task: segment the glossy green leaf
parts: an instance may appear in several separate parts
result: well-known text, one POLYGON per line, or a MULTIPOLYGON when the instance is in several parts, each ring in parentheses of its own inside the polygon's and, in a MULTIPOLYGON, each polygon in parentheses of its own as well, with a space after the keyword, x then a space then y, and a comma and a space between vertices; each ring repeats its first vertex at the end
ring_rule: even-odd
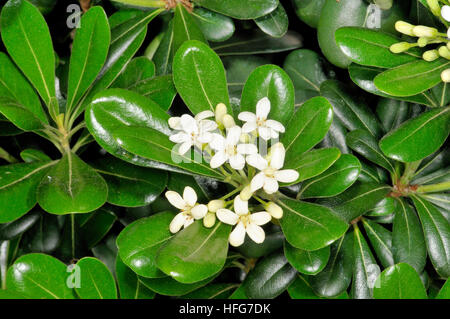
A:
POLYGON ((450 299, 450 279, 447 279, 447 280, 442 287, 439 292, 437 296, 436 295, 436 299, 450 299))
POLYGON ((173 57, 175 53, 173 51, 173 21, 171 20, 168 24, 167 28, 162 32, 164 32, 162 37, 161 42, 158 47, 154 54, 153 59, 154 64, 155 62, 156 70, 156 75, 166 75, 172 73, 172 67, 173 57))
POLYGON ((254 0, 250 2, 245 2, 238 0, 230 0, 226 1, 216 0, 195 0, 195 3, 201 6, 206 8, 237 19, 254 19, 265 15, 275 10, 278 4, 278 0, 254 0))
POLYGON ((42 162, 51 161, 51 158, 45 154, 45 153, 40 150, 29 148, 28 149, 24 149, 20 154, 20 156, 24 161, 28 163, 35 162, 42 162))
POLYGON ((36 163, 25 163, 6 165, 0 167, 0 202, 7 204, 0 206, 0 222, 4 223, 13 221, 19 218, 29 211, 36 203, 36 191, 40 182, 50 167, 56 164, 56 162, 40 162, 36 163))
POLYGON ((181 3, 178 3, 175 9, 175 12, 173 20, 173 38, 172 47, 173 53, 176 53, 182 44, 186 41, 195 40, 206 43, 205 37, 193 17, 181 3))
POLYGON ((12 222, 0 224, 0 241, 13 239, 14 238, 25 232, 29 229, 38 221, 39 217, 39 212, 32 212, 18 219, 12 222))
POLYGON ((317 250, 329 245, 343 235, 348 228, 348 224, 343 220, 334 214, 329 208, 315 204, 288 199, 284 199, 278 202, 283 209, 284 213, 283 217, 280 221, 280 223, 287 241, 293 246, 297 248, 310 251, 317 250))
POLYGON ((269 255, 283 246, 284 238, 283 232, 282 232, 280 227, 275 225, 264 226, 265 238, 263 243, 259 244, 249 239, 244 241, 242 245, 236 248, 239 253, 248 258, 258 258, 269 255))
MULTIPOLYGON (((310 282, 312 277, 303 276, 299 274, 296 279, 288 288, 288 293, 292 299, 329 299, 324 297, 318 296, 314 291, 312 287, 310 282)), ((340 294, 336 296, 332 297, 332 299, 349 299, 348 293, 345 291, 340 294)))
POLYGON ((120 297, 120 299, 154 299, 155 293, 143 285, 139 280, 137 275, 129 268, 125 265, 119 257, 117 257, 116 264, 116 275, 117 281, 120 297))
POLYGON ((361 165, 357 159, 357 158, 349 154, 342 154, 336 162, 329 168, 327 170, 311 179, 307 180, 303 183, 298 197, 307 198, 316 197, 327 197, 334 196, 341 193, 349 187, 356 181, 361 169, 361 165))
POLYGON ((43 17, 37 8, 27 1, 20 0, 18 1, 9 1, 3 8, 1 15, 1 33, 4 44, 14 61, 38 91, 46 105, 50 105, 50 100, 56 96, 55 89, 55 58, 52 41, 48 27, 43 17))
POLYGON ((285 167, 294 168, 299 165, 299 157, 304 153, 313 147, 322 140, 328 131, 333 118, 333 113, 331 104, 324 97, 314 97, 303 104, 290 119, 286 127, 286 131, 283 135, 281 142, 285 145, 286 151, 285 167))
POLYGON ((413 201, 421 221, 427 247, 428 255, 436 271, 444 278, 450 276, 450 224, 435 206, 420 197, 412 196, 413 201))
POLYGON ((422 229, 418 218, 412 207, 403 200, 399 199, 393 223, 393 254, 395 263, 406 263, 415 268, 417 272, 421 273, 425 266, 427 254, 425 241, 422 229))
POLYGON ((383 137, 379 144, 382 151, 389 157, 402 162, 413 162, 423 159, 434 152, 441 147, 450 133, 450 107, 445 108, 441 108, 428 111, 415 118, 411 119, 403 124, 395 130, 383 137))
POLYGON ((269 112, 268 118, 279 121, 285 124, 291 119, 294 111, 294 102, 295 96, 293 84, 288 75, 280 67, 273 65, 265 65, 257 68, 252 72, 246 82, 242 93, 241 104, 241 111, 249 111, 255 113, 257 102, 263 98, 268 97, 271 103, 270 114, 269 112))
POLYGON ((245 287, 241 284, 233 293, 228 299, 248 299, 248 298, 245 293, 245 287))
MULTIPOLYGON (((45 213, 41 213, 39 218, 30 231, 26 232, 23 237, 22 242, 23 247, 26 247, 29 251, 49 254, 54 253, 60 244, 62 236, 61 231, 61 227, 56 216, 45 213)), ((30 214, 25 215, 29 216, 30 214)))
POLYGON ((99 174, 91 167, 84 162, 75 154, 70 152, 65 154, 61 160, 47 172, 39 185, 36 195, 40 206, 49 213, 55 214, 84 213, 92 211, 100 207, 106 202, 107 196, 107 184, 99 174))
POLYGON ((280 2, 277 8, 268 14, 256 19, 255 20, 256 25, 264 32, 269 35, 273 37, 282 37, 287 32, 289 23, 287 14, 284 8, 280 2))
POLYGON ((339 149, 341 153, 350 153, 350 150, 346 144, 345 137, 347 133, 347 130, 340 120, 334 115, 333 121, 328 132, 325 137, 319 145, 322 147, 326 147, 330 148, 334 147, 339 149))
MULTIPOLYGON (((302 181, 316 176, 322 173, 328 169, 332 165, 336 162, 341 155, 339 149, 335 148, 326 148, 322 149, 312 150, 300 156, 295 160, 295 164, 291 167, 299 172, 299 177, 298 181, 302 181)), ((285 165, 286 169, 289 167, 285 165)))
POLYGON ((277 252, 261 260, 256 266, 248 275, 243 284, 247 296, 252 299, 272 299, 276 297, 286 290, 289 285, 296 279, 297 270, 290 265, 285 257, 283 252, 277 252))
POLYGON ((394 261, 392 247, 392 233, 388 230, 379 224, 374 222, 367 219, 363 219, 363 224, 368 238, 375 252, 375 254, 385 268, 393 265, 394 261))
POLYGON ((375 299, 427 299, 427 294, 424 286, 418 274, 410 265, 403 263, 399 263, 388 268, 383 271, 375 284, 373 294, 375 299))
POLYGON ((71 283, 66 265, 55 258, 48 255, 40 254, 27 254, 17 259, 13 265, 8 269, 7 278, 7 287, 10 290, 34 299, 72 299, 75 297, 72 289, 68 287, 67 282, 71 283))
POLYGON ((441 208, 445 211, 446 211, 450 212, 450 194, 448 193, 434 193, 432 194, 422 194, 421 196, 427 200, 428 201, 432 203, 436 206, 441 208))
POLYGON ((125 69, 117 78, 111 86, 111 87, 120 88, 136 91, 136 88, 140 86, 143 82, 149 80, 155 76, 155 64, 145 56, 141 56, 133 59, 127 65, 125 69))
POLYGON ((287 242, 285 242, 284 247, 284 253, 289 263, 300 272, 307 275, 315 275, 324 269, 329 259, 330 255, 330 246, 325 247, 321 249, 313 251, 309 251, 298 249, 294 247, 287 242))
POLYGON ((229 297, 232 293, 234 288, 236 288, 237 284, 229 283, 213 283, 208 285, 207 285, 181 297, 183 299, 225 299, 229 297))
POLYGON ((294 0, 293 2, 297 16, 304 22, 313 28, 317 28, 321 12, 326 0, 294 0))
POLYGON ((96 6, 88 10, 81 18, 79 27, 76 32, 73 44, 68 77, 67 112, 70 112, 80 100, 89 87, 94 81, 102 68, 107 58, 111 35, 107 17, 102 7, 96 6))
POLYGON ((102 207, 96 211, 86 216, 86 214, 76 216, 79 217, 84 217, 86 218, 80 225, 79 231, 83 240, 89 249, 93 247, 98 244, 111 229, 117 219, 117 217, 112 210, 107 207, 102 207))
POLYGON ((115 205, 125 207, 135 207, 148 205, 154 201, 162 192, 166 186, 167 182, 167 172, 153 169, 135 166, 111 156, 107 156, 96 161, 93 165, 97 172, 101 174, 108 185, 108 202, 115 205))
POLYGON ((195 7, 192 14, 196 22, 207 40, 215 42, 222 42, 227 40, 233 35, 235 30, 235 26, 233 20, 228 17, 213 11, 207 10, 200 7, 195 7))
POLYGON ((44 124, 30 111, 24 106, 20 104, 16 101, 9 98, 0 97, 0 112, 7 118, 16 126, 21 129, 25 131, 35 131, 40 130, 44 128, 44 124))
POLYGON ((220 59, 206 44, 192 40, 184 43, 177 52, 174 58, 174 68, 173 79, 178 92, 193 114, 197 114, 205 110, 214 111, 218 103, 225 103, 228 107, 228 113, 232 113, 230 106, 224 67, 220 59))
POLYGON ((116 242, 116 234, 110 234, 98 244, 94 247, 91 250, 94 256, 103 262, 114 275, 115 273, 115 263, 118 253, 116 242))
POLYGON ((139 277, 140 282, 148 288, 153 291, 160 295, 173 296, 179 296, 184 295, 206 285, 216 277, 211 277, 201 281, 189 284, 180 283, 171 277, 167 276, 162 278, 149 278, 139 277))
POLYGON ((120 234, 117 238, 117 243, 120 257, 124 263, 134 271, 137 275, 145 277, 156 278, 166 276, 156 266, 156 256, 159 249, 173 236, 169 231, 169 225, 175 215, 170 212, 163 212, 146 218, 142 218, 127 226, 120 234))
POLYGON ((117 299, 117 292, 114 278, 106 266, 98 259, 90 257, 84 257, 75 264, 79 267, 81 287, 75 287, 76 292, 81 299, 117 299))
POLYGON ((377 104, 376 113, 382 124, 385 132, 389 132, 393 130, 399 126, 404 122, 411 116, 410 107, 405 101, 401 101, 392 99, 385 98, 381 98, 377 104))
POLYGON ((170 240, 158 253, 156 259, 156 264, 158 268, 178 281, 187 284, 198 282, 217 274, 223 267, 225 263, 228 249, 228 239, 231 229, 229 225, 218 223, 213 228, 206 228, 201 221, 197 221, 188 227, 184 229, 170 240))
POLYGON ((395 212, 397 204, 396 200, 392 197, 385 197, 385 198, 378 202, 374 208, 367 213, 365 214, 368 216, 375 217, 386 216, 391 214, 395 212))

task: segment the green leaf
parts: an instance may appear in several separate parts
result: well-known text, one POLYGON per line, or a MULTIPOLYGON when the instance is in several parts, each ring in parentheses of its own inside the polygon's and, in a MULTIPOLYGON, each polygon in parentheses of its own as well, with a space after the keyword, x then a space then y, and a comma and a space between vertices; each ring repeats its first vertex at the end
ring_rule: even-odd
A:
POLYGON ((178 3, 175 9, 175 12, 173 20, 173 33, 172 52, 176 53, 183 43, 190 40, 195 40, 206 43, 205 38, 201 30, 195 21, 194 18, 181 3, 178 3))
POLYGON ((405 101, 401 101, 392 99, 385 98, 381 98, 377 104, 376 113, 382 124, 385 132, 389 132, 393 130, 399 126, 404 122, 411 116, 410 107, 405 101))
POLYGON ((289 285, 295 280, 297 272, 295 268, 291 267, 285 257, 283 252, 281 251, 264 258, 256 266, 248 275, 243 284, 247 296, 251 299, 272 299, 276 297, 286 290, 289 285))
POLYGON ((450 299, 450 279, 447 279, 447 280, 442 287, 439 292, 437 296, 436 295, 436 299, 450 299))
POLYGON ((134 271, 137 275, 152 278, 157 278, 166 276, 156 266, 156 256, 159 250, 172 236, 169 230, 169 225, 175 215, 171 212, 163 212, 146 218, 142 218, 129 225, 121 232, 117 238, 117 243, 120 257, 124 263, 134 271))
MULTIPOLYGON (((23 247, 27 247, 29 251, 49 254, 54 253, 57 248, 61 242, 61 228, 59 224, 56 216, 45 213, 41 213, 38 220, 30 230, 24 234, 22 242, 23 247)), ((27 214, 26 217, 27 217, 31 214, 27 214)))
POLYGON ((44 129, 44 124, 30 111, 24 106, 13 100, 9 98, 0 97, 0 112, 7 118, 16 126, 21 129, 25 131, 36 131, 44 129))
POLYGON ((347 130, 340 120, 334 115, 333 121, 327 134, 323 140, 320 144, 320 147, 335 147, 339 149, 341 153, 350 153, 350 150, 346 144, 345 137, 347 133, 347 130))
MULTIPOLYGON (((288 288, 288 292, 292 300, 293 299, 329 299, 327 298, 318 296, 313 290, 310 283, 312 277, 307 278, 307 276, 303 276, 299 274, 296 279, 288 288)), ((341 294, 334 297, 331 299, 350 299, 346 291, 341 293, 341 294)))
POLYGON ((117 78, 111 86, 115 88, 121 88, 136 91, 136 88, 141 86, 142 82, 149 80, 155 76, 155 64, 145 56, 141 56, 133 59, 127 65, 125 69, 117 78))
MULTIPOLYGON (((299 173, 299 181, 301 181, 312 178, 322 173, 328 169, 332 165, 337 161, 341 154, 338 148, 325 148, 323 149, 315 149, 301 155, 300 155, 292 166, 293 169, 296 169, 299 173)), ((285 165, 286 169, 289 167, 285 165)))
POLYGON ((51 162, 25 163, 6 165, 0 167, 0 202, 5 204, 0 206, 0 223, 4 223, 14 221, 22 216, 35 206, 36 202, 36 190, 41 180, 51 166, 55 165, 56 161, 51 162))
POLYGON ((418 274, 410 265, 403 263, 399 263, 388 268, 383 271, 375 284, 373 294, 375 299, 427 299, 427 296, 425 288, 418 274))
POLYGON ((331 251, 329 261, 324 270, 314 276, 310 277, 310 282, 314 292, 323 297, 334 297, 339 295, 347 289, 352 279, 353 245, 353 237, 351 233, 347 233, 334 243, 331 246, 331 251))
POLYGON ((357 95, 353 94, 352 93, 347 86, 340 82, 332 80, 328 80, 323 82, 320 88, 322 94, 333 106, 334 115, 341 121, 348 130, 363 129, 369 131, 373 136, 377 137, 382 134, 382 129, 381 124, 377 121, 376 117, 362 100, 358 100, 357 95))
POLYGON ((55 56, 49 30, 45 20, 37 8, 28 2, 23 0, 10 1, 5 4, 1 13, 1 33, 4 44, 12 58, 39 93, 46 105, 50 106, 50 100, 56 96, 55 91, 55 56))
POLYGON ((94 81, 102 68, 106 60, 110 43, 111 36, 107 17, 102 7, 96 6, 88 10, 81 18, 79 27, 76 31, 71 54, 68 81, 67 105, 66 107, 68 114, 75 105, 79 102, 83 95, 94 81))
POLYGON ((160 295, 173 296, 179 296, 184 295, 206 285, 213 280, 215 276, 206 279, 195 283, 187 284, 181 283, 172 278, 173 277, 168 276, 163 278, 149 278, 139 277, 139 281, 148 288, 153 291, 160 295))
POLYGON ((78 287, 75 286, 75 291, 81 299, 117 299, 117 292, 114 278, 106 266, 98 259, 90 257, 84 257, 75 264, 79 267, 81 285, 78 287))
POLYGON ((198 41, 192 40, 184 43, 177 52, 174 58, 173 69, 173 79, 178 92, 193 114, 197 114, 205 110, 214 111, 218 103, 225 103, 228 107, 228 113, 233 114, 230 106, 224 67, 219 57, 205 44, 198 41))
POLYGON ((239 253, 248 258, 259 258, 270 254, 277 250, 283 246, 284 238, 283 232, 279 226, 272 225, 264 227, 265 235, 264 243, 258 244, 251 240, 245 240, 243 244, 235 249, 239 252, 239 253))
POLYGON ((445 108, 440 108, 428 111, 404 123, 399 127, 382 138, 379 144, 381 149, 386 156, 402 162, 413 162, 423 159, 440 148, 450 133, 450 107, 445 108))
POLYGON ((108 202, 115 205, 125 207, 135 207, 148 205, 154 201, 162 192, 165 188, 167 183, 167 172, 153 169, 135 166, 111 156, 107 156, 97 160, 92 165, 102 176, 108 184, 108 202))
POLYGON ((207 285, 181 297, 183 299, 225 299, 229 297, 232 293, 234 288, 236 288, 237 284, 229 283, 213 283, 208 285, 207 285))
POLYGON ((390 51, 390 46, 395 43, 400 42, 400 39, 391 35, 379 31, 356 27, 344 27, 337 30, 335 34, 336 42, 344 54, 353 62, 366 66, 370 66, 384 68, 393 68, 422 58, 421 53, 419 49, 413 49, 401 54, 395 54, 390 51))
POLYGON ((235 26, 233 20, 228 17, 213 11, 207 10, 203 8, 199 7, 195 7, 192 14, 196 22, 207 40, 215 42, 222 42, 227 40, 233 35, 235 30, 235 26))
POLYGON ((361 165, 357 159, 357 158, 349 154, 342 154, 336 162, 327 170, 311 179, 307 180, 303 183, 298 197, 307 198, 312 198, 329 197, 337 195, 341 193, 351 186, 357 179, 361 169, 361 165))
POLYGON ((119 257, 117 257, 116 262, 116 274, 118 287, 120 295, 120 299, 154 299, 155 293, 147 288, 140 282, 137 275, 129 268, 125 265, 119 257))
POLYGON ((385 268, 393 265, 394 261, 392 249, 392 233, 388 230, 379 224, 374 222, 367 219, 363 219, 363 224, 368 238, 374 250, 377 257, 385 268))
POLYGON ((170 239, 168 243, 159 250, 156 260, 158 268, 178 281, 182 283, 190 284, 204 280, 220 272, 225 264, 228 248, 228 239, 231 229, 229 225, 218 223, 212 228, 205 228, 200 220, 187 227, 178 234, 170 239))
POLYGON ((321 249, 313 251, 308 251, 296 248, 291 245, 287 242, 285 242, 284 247, 284 253, 289 263, 300 272, 307 275, 315 275, 324 269, 327 264, 330 256, 330 246, 325 247, 321 249))
POLYGON ((286 127, 286 131, 283 135, 281 142, 285 145, 286 151, 285 167, 290 168, 295 168, 300 164, 299 157, 318 143, 323 139, 328 131, 333 119, 333 112, 331 104, 324 97, 315 97, 305 102, 292 116, 292 114, 286 127))
POLYGON ((269 118, 285 124, 290 120, 294 112, 294 104, 295 94, 292 82, 286 72, 276 65, 265 65, 257 68, 252 72, 246 82, 242 93, 241 104, 241 111, 249 111, 255 113, 257 102, 263 98, 268 97, 271 103, 269 118))
POLYGON ((156 66, 156 75, 166 75, 172 73, 172 64, 174 53, 172 48, 173 46, 173 20, 170 20, 164 33, 160 43, 154 55, 153 60, 156 66))
POLYGON ((82 238, 85 243, 88 247, 90 249, 99 243, 104 237, 111 229, 118 217, 111 210, 106 207, 103 207, 98 210, 90 214, 77 215, 77 217, 86 218, 80 225, 79 231, 82 238))
POLYGON ((20 156, 26 163, 37 162, 44 162, 51 161, 51 158, 45 154, 45 153, 40 150, 29 148, 22 151, 21 150, 20 156))
POLYGON ((56 214, 81 213, 86 213, 94 210, 105 204, 107 197, 107 187, 106 183, 100 175, 91 167, 84 162, 75 154, 68 152, 63 157, 55 166, 50 169, 39 185, 36 195, 40 206, 49 213, 56 214))
POLYGON ((450 64, 450 61, 443 58, 430 62, 423 60, 414 61, 386 71, 376 76, 374 80, 375 86, 381 91, 387 94, 400 97, 416 95, 425 91, 435 86, 441 82, 441 72, 448 68, 450 64))
POLYGON ((349 147, 353 150, 372 162, 386 169, 391 173, 395 173, 395 169, 394 164, 390 159, 386 158, 379 148, 377 139, 367 131, 359 129, 349 132, 346 136, 346 142, 349 147))
POLYGON ((22 234, 32 227, 36 223, 39 218, 39 213, 35 212, 30 212, 32 213, 27 214, 21 218, 12 222, 0 224, 0 241, 6 240, 10 240, 22 234))
POLYGON ((425 241, 422 229, 418 218, 412 207, 403 200, 399 199, 393 223, 393 254, 395 263, 406 263, 415 268, 417 272, 421 273, 423 271, 426 261, 427 254, 425 241))
POLYGON ((256 25, 264 32, 269 35, 273 37, 282 37, 287 32, 289 23, 287 14, 284 8, 280 2, 277 8, 268 14, 256 19, 255 20, 256 25))
POLYGON ((374 208, 367 213, 366 214, 367 216, 374 217, 378 217, 391 215, 396 209, 396 200, 392 197, 385 197, 385 198, 378 202, 374 208))
POLYGON ((17 259, 12 266, 8 269, 7 276, 7 286, 10 291, 19 293, 33 299, 72 299, 75 297, 72 289, 68 287, 67 283, 70 275, 65 264, 55 258, 48 255, 40 254, 27 254, 17 259))
POLYGON ((450 212, 450 194, 448 193, 434 193, 432 194, 422 194, 421 196, 438 207, 442 208, 442 209, 450 212))
POLYGON ((353 269, 352 292, 352 297, 355 299, 372 299, 375 282, 380 273, 380 269, 373 256, 367 243, 361 233, 358 227, 354 227, 354 254, 353 269))
POLYGON ((424 233, 426 245, 427 245, 428 255, 432 263, 438 274, 445 278, 450 276, 450 224, 434 205, 419 197, 413 195, 412 198, 422 224, 422 228, 424 233))
POLYGON ((326 0, 318 0, 310 1, 312 0, 307 1, 303 0, 294 0, 293 2, 297 16, 304 22, 308 25, 313 28, 317 28, 321 12, 326 0))
POLYGON ((287 199, 283 199, 278 202, 283 209, 284 215, 280 222, 282 228, 287 241, 293 246, 300 249, 311 251, 320 249, 327 246, 336 240, 344 234, 348 227, 347 223, 332 212, 329 208, 315 204, 287 199))
POLYGON ((238 19, 254 19, 266 15, 275 10, 278 5, 278 0, 254 0, 250 2, 244 2, 240 0, 230 0, 226 1, 218 0, 195 0, 195 3, 210 10, 215 11, 228 16, 238 19))
POLYGON ((245 287, 241 284, 233 293, 228 299, 248 299, 248 298, 245 293, 245 287))

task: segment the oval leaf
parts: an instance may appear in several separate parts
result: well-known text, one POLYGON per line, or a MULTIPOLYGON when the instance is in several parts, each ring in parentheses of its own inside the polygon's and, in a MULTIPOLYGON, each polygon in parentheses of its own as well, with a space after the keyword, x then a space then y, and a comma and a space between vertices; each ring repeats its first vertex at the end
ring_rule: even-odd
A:
POLYGON ((75 286, 75 291, 81 299, 117 299, 117 292, 114 278, 106 266, 98 259, 90 257, 84 257, 75 264, 79 267, 81 285, 78 287, 75 286))

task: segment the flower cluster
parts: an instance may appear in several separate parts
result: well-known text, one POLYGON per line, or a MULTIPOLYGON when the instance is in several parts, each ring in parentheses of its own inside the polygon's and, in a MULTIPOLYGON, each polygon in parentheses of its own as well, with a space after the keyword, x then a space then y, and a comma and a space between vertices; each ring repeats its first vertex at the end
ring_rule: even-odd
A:
POLYGON ((234 190, 221 198, 210 201, 207 205, 197 204, 197 196, 194 190, 190 187, 185 188, 182 196, 173 191, 166 191, 166 197, 172 205, 181 210, 175 217, 170 225, 170 231, 176 234, 182 227, 187 227, 198 219, 203 219, 204 227, 212 227, 215 223, 217 218, 220 222, 235 226, 229 237, 230 244, 234 246, 240 246, 244 241, 246 233, 255 243, 262 243, 265 238, 265 233, 261 226, 271 221, 272 218, 279 219, 283 214, 282 208, 272 201, 264 201, 268 199, 276 199, 280 183, 293 183, 298 179, 299 175, 297 171, 290 169, 283 169, 285 154, 285 149, 282 143, 278 141, 279 135, 285 132, 284 126, 279 122, 268 118, 271 106, 270 100, 266 97, 257 102, 255 113, 245 111, 238 114, 238 119, 243 123, 242 127, 237 125, 233 117, 227 113, 227 106, 222 103, 218 104, 214 112, 210 111, 204 111, 193 117, 187 114, 169 119, 169 125, 174 131, 170 137, 171 141, 177 144, 177 152, 182 155, 194 148, 201 153, 212 168, 217 169, 225 176, 225 181, 234 186, 234 190), (249 208, 252 198, 256 204, 249 208), (236 194, 232 200, 226 200, 236 194))
MULTIPOLYGON (((421 57, 426 61, 431 62, 441 57, 450 60, 450 28, 448 28, 446 33, 440 33, 436 28, 420 25, 416 26, 403 21, 397 21, 395 27, 397 31, 408 36, 417 37, 418 39, 415 43, 403 42, 399 42, 391 45, 390 50, 394 53, 402 53, 414 47, 426 47, 427 45, 438 44, 439 47, 425 51, 421 57)), ((448 27, 448 22, 450 22, 450 6, 446 4, 441 7, 438 0, 427 0, 427 3, 432 13, 437 17, 448 27)), ((442 81, 447 83, 450 82, 450 69, 447 69, 441 72, 441 77, 442 81)))

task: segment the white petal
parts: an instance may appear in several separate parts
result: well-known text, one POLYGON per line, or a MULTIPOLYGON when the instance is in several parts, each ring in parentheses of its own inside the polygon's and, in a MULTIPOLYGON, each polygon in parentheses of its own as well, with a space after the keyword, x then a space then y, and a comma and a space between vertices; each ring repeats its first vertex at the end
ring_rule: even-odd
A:
POLYGON ((252 144, 239 144, 237 147, 237 152, 240 154, 249 154, 247 155, 256 154, 258 151, 256 145, 252 144))
POLYGON ((191 213, 194 218, 196 219, 200 219, 206 216, 208 209, 206 205, 202 204, 197 204, 191 209, 191 213))
POLYGON ((212 139, 210 143, 210 147, 214 150, 218 151, 220 150, 224 150, 226 147, 226 141, 224 137, 222 135, 218 134, 213 134, 213 135, 212 139))
POLYGON ((231 233, 229 237, 229 241, 232 246, 237 247, 243 244, 245 239, 245 228, 242 222, 239 222, 231 233))
POLYGON ((169 229, 171 233, 176 233, 182 228, 185 223, 186 219, 186 215, 183 213, 179 213, 174 217, 169 226, 169 229))
POLYGON ((232 168, 238 170, 240 170, 244 168, 245 164, 245 160, 244 156, 240 154, 235 154, 237 155, 232 156, 229 158, 229 162, 232 168))
POLYGON ((266 127, 264 127, 260 126, 258 129, 258 133, 259 135, 262 139, 267 141, 268 140, 271 138, 271 134, 272 130, 270 128, 266 127))
POLYGON ((195 120, 197 121, 201 121, 207 118, 214 116, 214 113, 212 111, 208 110, 204 111, 203 111, 199 113, 195 116, 195 120))
POLYGON ((276 131, 272 129, 271 130, 271 139, 278 139, 279 137, 279 133, 276 131))
POLYGON ((192 146, 193 145, 191 141, 188 141, 182 144, 181 145, 178 149, 178 153, 181 155, 183 155, 189 151, 192 146))
POLYGON ((280 122, 273 120, 267 120, 266 122, 266 126, 278 132, 283 133, 285 132, 285 128, 280 122))
POLYGON ((239 141, 241 134, 241 128, 238 126, 234 126, 227 130, 226 144, 229 145, 237 145, 237 144, 239 141))
POLYGON ((251 223, 248 225, 247 226, 246 231, 249 237, 255 242, 259 244, 263 242, 264 242, 265 237, 265 233, 263 229, 259 226, 255 224, 251 223))
POLYGON ((175 143, 183 143, 189 141, 190 139, 189 135, 184 132, 179 132, 175 134, 174 134, 169 137, 169 140, 175 143))
POLYGON ((186 228, 191 225, 194 221, 194 220, 191 216, 187 216, 189 217, 186 217, 186 219, 184 223, 184 228, 186 228))
POLYGON ((242 132, 247 133, 254 132, 252 131, 256 130, 257 126, 256 122, 252 122, 254 121, 250 122, 246 122, 242 127, 242 132))
POLYGON ((447 33, 447 37, 450 38, 450 28, 448 28, 447 33))
POLYGON ((227 159, 228 161, 228 157, 224 151, 218 151, 211 159, 210 164, 211 168, 217 168, 223 164, 224 164, 227 159))
POLYGON ((251 182, 251 191, 254 192, 263 187, 264 183, 265 183, 266 177, 264 173, 262 172, 261 172, 254 176, 251 182))
POLYGON ((208 132, 204 132, 200 134, 199 134, 197 138, 196 137, 196 141, 202 144, 210 143, 212 140, 214 136, 214 135, 208 132))
POLYGON ((199 122, 199 129, 200 133, 213 131, 214 130, 217 128, 217 124, 215 121, 209 120, 203 120, 199 122))
POLYGON ((446 21, 450 22, 450 6, 446 5, 444 5, 441 10, 441 15, 446 21))
POLYGON ((245 111, 240 113, 239 112, 238 119, 245 122, 255 122, 256 124, 256 115, 254 113, 245 111))
POLYGON ((260 119, 266 119, 270 111, 271 103, 270 105, 270 100, 266 97, 264 97, 264 98, 258 101, 256 108, 256 116, 260 119))
POLYGON ((246 159, 248 164, 260 170, 263 170, 268 167, 268 163, 267 162, 261 155, 257 154, 248 155, 246 159))
POLYGON ((248 201, 245 201, 241 199, 239 195, 235 197, 234 202, 234 209, 236 214, 239 215, 244 215, 248 214, 249 210, 248 209, 248 201))
POLYGON ((278 183, 276 179, 272 178, 268 178, 266 177, 265 179, 263 188, 264 190, 267 194, 271 194, 275 193, 278 189, 278 183))
POLYGON ((188 186, 187 185, 184 189, 183 194, 183 198, 186 203, 190 206, 192 207, 195 206, 195 205, 197 201, 197 195, 195 191, 192 187, 188 186))
POLYGON ((198 128, 196 120, 190 115, 186 114, 185 114, 181 116, 181 118, 180 123, 182 128, 185 132, 190 134, 190 133, 194 132, 196 133, 198 132, 198 128))
POLYGON ((220 208, 222 209, 217 210, 216 215, 218 219, 222 222, 226 224, 232 225, 236 225, 239 219, 239 216, 230 210, 228 209, 220 208))
POLYGON ((165 194, 165 196, 170 203, 170 204, 179 209, 185 209, 186 207, 186 203, 183 199, 177 192, 171 191, 167 191, 165 194))
POLYGON ((271 219, 271 215, 268 213, 264 211, 262 212, 257 212, 250 215, 250 222, 260 226, 270 222, 271 219))
POLYGON ((171 117, 170 119, 169 117, 168 123, 171 128, 175 130, 180 130, 182 129, 180 123, 180 117, 171 117))
POLYGON ((285 155, 285 149, 283 145, 284 144, 278 143, 273 146, 272 147, 270 151, 270 167, 277 170, 282 168, 284 163, 285 155))
POLYGON ((277 181, 285 183, 289 183, 293 182, 297 180, 299 176, 299 174, 297 171, 290 169, 286 169, 288 170, 282 170, 275 172, 274 176, 277 181))

